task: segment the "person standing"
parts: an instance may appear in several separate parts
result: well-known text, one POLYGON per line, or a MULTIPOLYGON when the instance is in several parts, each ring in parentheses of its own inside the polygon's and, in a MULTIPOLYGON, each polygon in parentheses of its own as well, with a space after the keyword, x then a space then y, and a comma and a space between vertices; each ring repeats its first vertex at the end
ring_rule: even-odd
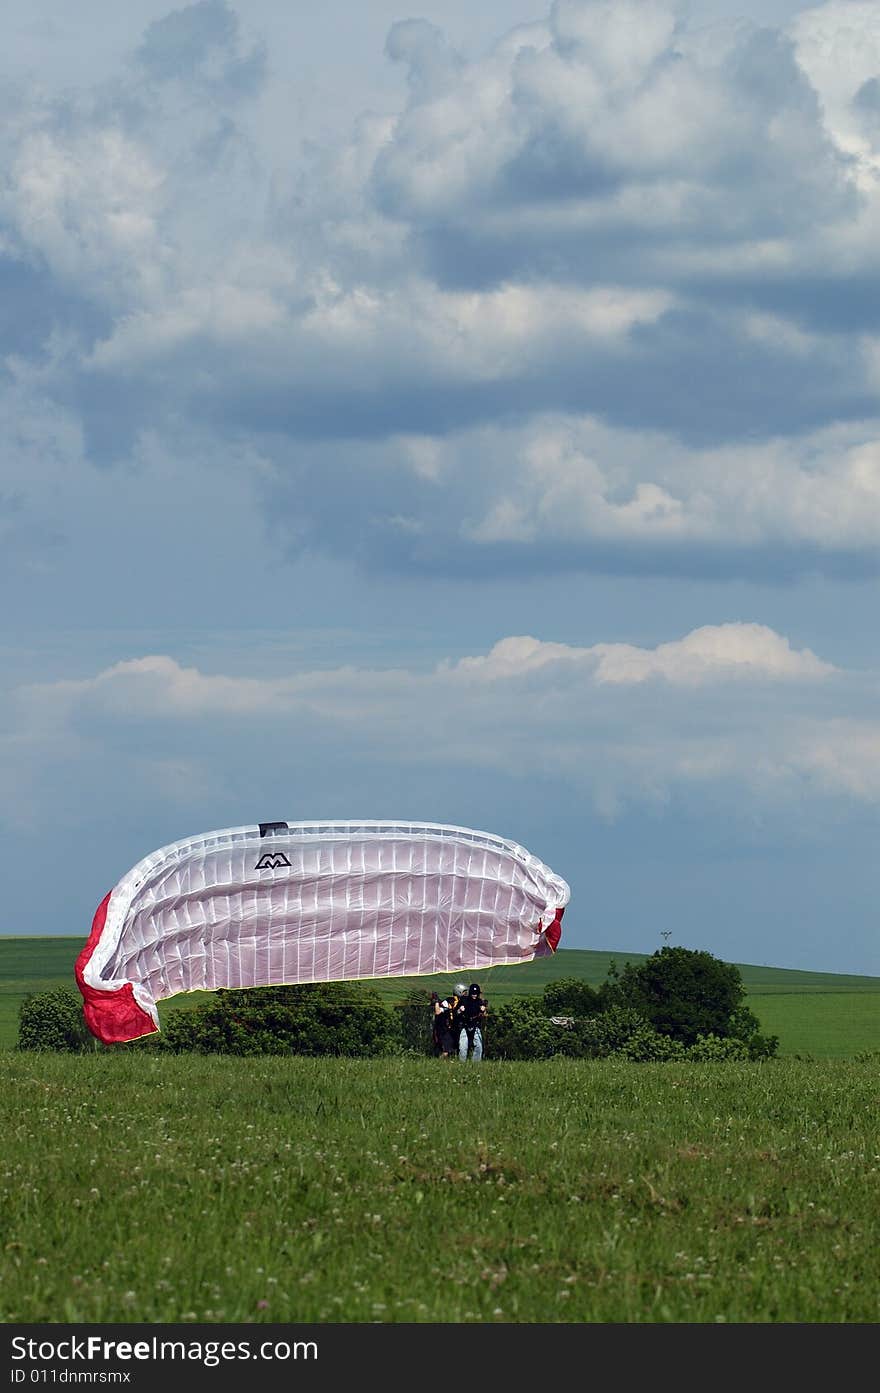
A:
POLYGON ((459 997, 454 993, 441 1000, 436 993, 432 993, 433 1009, 433 1036, 436 1050, 441 1058, 453 1058, 457 1045, 457 1033, 459 1026, 459 997))
POLYGON ((457 1017, 461 1024, 458 1047, 459 1061, 467 1061, 469 1054, 474 1062, 479 1062, 483 1055, 485 1024, 488 1012, 488 1003, 482 995, 479 984, 473 982, 458 1007, 457 1017))

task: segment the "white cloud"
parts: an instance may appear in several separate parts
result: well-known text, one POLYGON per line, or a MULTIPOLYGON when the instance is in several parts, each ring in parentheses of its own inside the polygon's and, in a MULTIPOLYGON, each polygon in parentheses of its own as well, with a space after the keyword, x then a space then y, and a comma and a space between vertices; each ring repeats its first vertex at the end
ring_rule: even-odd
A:
POLYGON ((290 473, 290 459, 274 473, 275 523, 284 534, 287 513, 334 549, 350 553, 354 541, 334 481, 336 474, 357 482, 358 546, 370 542, 363 521, 370 516, 375 530, 374 547, 394 546, 406 562, 418 566, 426 538, 450 568, 477 565, 479 556, 514 549, 517 567, 553 569, 556 564, 602 570, 616 561, 620 569, 661 571, 689 565, 696 571, 748 571, 757 564, 769 574, 789 575, 846 557, 874 566, 880 541, 880 421, 872 419, 788 437, 703 448, 683 446, 672 434, 608 428, 593 416, 535 414, 524 424, 483 426, 443 434, 395 435, 378 446, 361 443, 311 447, 300 456, 304 472, 290 473), (389 518, 405 515, 410 519, 412 545, 386 535, 389 518))
POLYGON ((28 760, 39 767, 44 746, 55 758, 68 733, 83 762, 95 765, 92 749, 132 742, 124 733, 137 730, 126 774, 149 789, 178 788, 193 769, 192 796, 235 780, 242 759, 251 776, 267 762, 380 761, 387 781, 412 766, 472 769, 529 781, 538 775, 581 790, 603 817, 634 802, 662 807, 672 796, 741 799, 743 787, 758 801, 844 795, 867 802, 880 798, 880 724, 858 714, 860 682, 761 624, 733 623, 706 627, 652 648, 609 642, 582 648, 525 636, 503 638, 486 654, 442 662, 432 670, 345 668, 300 671, 281 678, 233 677, 182 665, 166 654, 125 660, 87 679, 33 685, 19 693, 16 719, 28 760), (220 744, 228 758, 217 764, 220 744))
POLYGON ((808 649, 793 651, 788 640, 765 626, 752 623, 730 623, 716 626, 703 626, 680 639, 649 649, 626 644, 597 644, 583 649, 539 640, 530 636, 512 637, 499 641, 485 657, 460 659, 449 671, 488 680, 507 679, 559 662, 574 662, 586 665, 592 684, 636 685, 658 677, 674 685, 693 686, 709 682, 724 683, 742 678, 755 681, 808 680, 827 676, 836 670, 808 649))
POLYGON ((628 645, 598 645, 595 651, 601 653, 596 681, 621 684, 645 681, 660 675, 670 683, 689 685, 743 678, 749 680, 806 680, 828 676, 835 668, 818 658, 808 649, 793 651, 789 641, 761 624, 733 623, 718 626, 704 626, 678 641, 661 644, 654 650, 644 650, 628 645))
MULTIPOLYGON (((386 388, 392 393, 418 374, 427 383, 453 382, 464 387, 486 381, 514 381, 524 376, 542 376, 576 352, 625 350, 627 336, 634 327, 657 321, 674 301, 668 293, 607 286, 584 292, 510 285, 483 292, 444 292, 425 281, 413 280, 395 290, 363 287, 346 288, 329 279, 303 280, 292 262, 253 249, 238 248, 237 280, 213 277, 195 286, 180 289, 125 317, 89 356, 87 366, 110 374, 157 370, 173 380, 172 367, 201 350, 219 375, 218 388, 236 371, 237 386, 264 383, 280 389, 332 384, 334 396, 342 399, 341 372, 348 387, 386 388), (242 346, 248 349, 247 360, 240 362, 242 346), (250 277, 249 266, 262 269, 250 277)), ((333 435, 337 427, 328 419, 325 432, 333 435)))
POLYGON ((163 172, 148 152, 113 125, 68 133, 41 128, 25 135, 15 152, 0 209, 16 233, 22 256, 43 260, 62 287, 74 289, 98 302, 123 311, 162 290, 162 264, 170 249, 163 248, 157 222, 163 199, 163 172))
POLYGON ((608 537, 711 542, 750 546, 781 542, 844 550, 873 549, 880 541, 880 423, 874 422, 819 433, 796 441, 781 440, 689 452, 667 439, 605 432, 589 421, 551 422, 507 443, 514 462, 487 513, 465 532, 475 542, 574 540, 608 537))
POLYGON ((880 723, 874 720, 860 720, 841 717, 822 723, 808 723, 804 731, 801 761, 805 771, 823 786, 871 803, 880 801, 880 723))
POLYGON ((798 62, 821 99, 824 125, 835 142, 856 160, 856 169, 864 189, 875 188, 880 169, 880 124, 871 116, 870 85, 880 76, 880 26, 876 4, 871 0, 833 0, 826 4, 807 8, 794 18, 791 26, 798 62))
MULTIPOLYGON (((648 232, 651 200, 656 197, 660 220, 707 241, 720 238, 726 244, 767 234, 761 226, 793 231, 807 227, 807 206, 820 219, 841 210, 845 168, 821 123, 819 105, 787 42, 771 30, 757 31, 747 26, 690 31, 663 0, 610 4, 603 0, 575 0, 552 7, 546 28, 529 34, 529 42, 502 45, 438 95, 416 84, 410 104, 376 166, 377 188, 390 211, 414 219, 467 216, 480 222, 488 208, 504 205, 508 222, 528 203, 539 203, 551 218, 575 207, 587 231, 597 210, 620 228, 628 225, 626 195, 641 188, 649 193, 630 226, 648 232), (662 193, 674 188, 674 204, 662 193)), ((416 51, 407 56, 417 77, 423 60, 416 51)))

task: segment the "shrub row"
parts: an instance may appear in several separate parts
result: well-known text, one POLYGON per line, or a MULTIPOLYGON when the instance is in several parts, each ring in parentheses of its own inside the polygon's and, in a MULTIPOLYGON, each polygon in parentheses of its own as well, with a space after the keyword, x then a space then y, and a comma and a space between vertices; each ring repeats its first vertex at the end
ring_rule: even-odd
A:
POLYGON ((698 1033, 688 1042, 655 1028, 645 1016, 630 1006, 612 1005, 587 1017, 549 1016, 540 998, 520 997, 502 1005, 492 1017, 489 1051, 493 1057, 511 1059, 541 1059, 559 1055, 574 1058, 595 1058, 616 1057, 642 1061, 681 1059, 757 1059, 776 1055, 779 1038, 762 1036, 757 1029, 748 1028, 755 1019, 740 1022, 749 1029, 746 1035, 698 1033))
MULTIPOLYGON (((757 1019, 742 1003, 744 989, 737 969, 702 952, 665 947, 638 967, 613 968, 598 990, 578 979, 562 979, 548 985, 541 996, 519 997, 492 1010, 485 1034, 485 1056, 527 1061, 562 1055, 574 1058, 622 1057, 633 1060, 699 1059, 756 1059, 776 1055, 778 1037, 761 1035, 757 1019)), ((355 982, 220 991, 195 1008, 170 1010, 162 1034, 129 1047, 209 1054, 282 1054, 374 1057, 402 1052, 433 1053, 431 993, 415 988, 396 1006, 388 1007, 375 989, 355 982)), ((27 1050, 80 1051, 98 1047, 84 1024, 79 996, 64 988, 28 997, 21 1006, 18 1047, 27 1050)))

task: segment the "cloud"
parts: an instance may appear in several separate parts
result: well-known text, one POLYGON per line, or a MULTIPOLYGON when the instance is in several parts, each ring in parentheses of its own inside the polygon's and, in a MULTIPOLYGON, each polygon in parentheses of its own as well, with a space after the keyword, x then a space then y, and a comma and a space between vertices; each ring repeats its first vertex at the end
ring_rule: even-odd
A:
POLYGON ((479 576, 572 570, 687 575, 867 574, 875 566, 878 526, 876 391, 880 358, 880 317, 871 288, 880 269, 880 184, 871 142, 880 68, 880 27, 874 6, 832 3, 802 15, 789 33, 742 24, 695 27, 662 0, 557 0, 543 20, 504 34, 487 54, 469 61, 425 20, 403 20, 389 31, 386 55, 410 74, 402 110, 365 114, 346 142, 284 156, 262 123, 286 71, 225 0, 200 0, 152 22, 113 81, 63 94, 6 84, 0 153, 8 176, 0 195, 0 282, 15 285, 3 341, 6 364, 77 437, 76 469, 136 465, 148 436, 169 455, 194 439, 224 467, 237 456, 281 553, 345 555, 372 569, 479 576), (835 73, 834 52, 848 54, 845 76, 835 73))
POLYGON ((490 678, 507 678, 554 663, 570 660, 590 665, 593 684, 636 685, 658 677, 671 684, 688 686, 737 680, 806 680, 824 677, 835 671, 834 666, 817 658, 809 649, 794 652, 786 639, 765 626, 745 623, 732 623, 715 626, 704 626, 677 640, 646 649, 627 644, 600 644, 581 649, 524 636, 500 640, 485 657, 460 659, 453 671, 490 678))
POLYGON ((880 134, 872 118, 876 108, 876 84, 880 67, 880 29, 875 6, 868 0, 832 0, 826 4, 807 8, 795 17, 791 25, 799 65, 820 99, 823 123, 837 146, 851 156, 858 176, 865 188, 871 189, 880 167, 880 134))
POLYGON ((199 0, 194 4, 171 12, 149 25, 133 56, 134 64, 156 82, 181 82, 192 92, 194 86, 203 86, 215 97, 250 95, 258 88, 265 76, 266 52, 263 43, 256 43, 248 49, 241 39, 239 16, 225 0, 199 0))
POLYGON ((582 423, 559 422, 522 444, 522 469, 508 481, 509 492, 469 532, 474 540, 488 542, 535 540, 552 535, 565 540, 611 537, 756 545, 772 541, 797 541, 830 549, 872 548, 880 537, 880 432, 875 422, 791 442, 783 440, 689 452, 662 438, 595 436, 582 423))
POLYGON ((408 702, 416 692, 465 691, 474 681, 508 682, 556 664, 577 664, 585 686, 638 685, 657 677, 672 685, 691 686, 742 679, 757 681, 813 680, 826 677, 836 670, 807 649, 793 650, 786 639, 763 625, 735 623, 702 627, 683 638, 647 649, 625 644, 599 644, 583 648, 518 635, 499 640, 486 655, 442 662, 428 677, 398 669, 371 670, 346 667, 303 672, 283 678, 266 679, 207 674, 160 654, 120 661, 93 677, 28 688, 23 695, 28 709, 61 713, 64 719, 100 715, 122 720, 263 716, 271 719, 288 716, 305 706, 332 719, 383 705, 392 690, 408 702))
MULTIPOLYGON (((558 569, 656 574, 796 576, 816 569, 866 575, 876 570, 880 525, 880 423, 875 419, 801 435, 706 448, 686 448, 672 434, 609 429, 593 416, 535 415, 524 424, 479 426, 442 435, 404 433, 381 442, 315 443, 307 450, 286 452, 283 462, 272 463, 264 479, 265 498, 277 536, 297 548, 304 538, 371 567, 471 575, 548 573, 558 569)), ((275 461, 277 447, 267 441, 267 460, 275 461)))
POLYGON ((824 787, 842 792, 869 803, 876 803, 880 797, 880 724, 870 720, 836 718, 823 724, 815 723, 809 727, 804 740, 802 760, 804 767, 824 787))
POLYGON ((126 308, 155 292, 163 255, 156 221, 164 176, 146 150, 118 129, 94 128, 64 132, 38 129, 27 133, 19 144, 9 172, 6 199, 10 228, 22 253, 48 269, 57 284, 110 309, 126 308))
POLYGON ((796 256, 792 240, 854 212, 857 202, 847 159, 822 119, 822 107, 790 39, 778 31, 739 26, 691 31, 662 0, 575 0, 553 4, 546 26, 522 32, 464 71, 455 85, 437 92, 418 79, 424 60, 420 49, 406 53, 412 75, 410 103, 375 164, 374 187, 383 209, 420 231, 430 264, 439 277, 491 277, 488 250, 496 249, 496 275, 510 275, 514 267, 557 266, 567 279, 593 279, 597 252, 605 265, 637 265, 636 276, 665 275, 688 281, 687 252, 716 253, 718 271, 733 259, 733 271, 770 269, 762 250, 775 240, 784 263, 796 256))
POLYGON ((526 636, 505 637, 484 654, 442 661, 430 671, 352 667, 303 670, 275 678, 233 676, 182 665, 168 654, 124 660, 89 678, 31 685, 17 694, 14 721, 32 769, 69 743, 76 759, 109 777, 108 750, 125 764, 112 775, 130 782, 126 797, 136 799, 141 784, 155 800, 166 786, 180 791, 180 769, 192 770, 190 801, 269 776, 270 767, 329 775, 338 767, 379 769, 389 786, 420 771, 461 769, 526 786, 538 779, 578 792, 599 816, 615 817, 628 807, 698 806, 707 797, 733 808, 790 806, 800 798, 818 806, 832 798, 874 803, 880 795, 880 727, 870 713, 877 681, 842 671, 762 624, 733 623, 706 627, 651 648, 608 642, 582 648, 526 636))

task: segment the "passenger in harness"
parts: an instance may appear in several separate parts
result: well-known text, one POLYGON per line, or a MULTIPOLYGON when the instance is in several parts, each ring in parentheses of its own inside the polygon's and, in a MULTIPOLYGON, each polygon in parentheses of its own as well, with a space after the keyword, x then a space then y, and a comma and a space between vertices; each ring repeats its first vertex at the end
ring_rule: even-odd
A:
POLYGON ((433 1011, 433 1027, 432 1036, 436 1053, 442 1058, 452 1058, 458 1046, 458 1012, 461 999, 454 992, 441 999, 435 991, 432 995, 433 1011))

